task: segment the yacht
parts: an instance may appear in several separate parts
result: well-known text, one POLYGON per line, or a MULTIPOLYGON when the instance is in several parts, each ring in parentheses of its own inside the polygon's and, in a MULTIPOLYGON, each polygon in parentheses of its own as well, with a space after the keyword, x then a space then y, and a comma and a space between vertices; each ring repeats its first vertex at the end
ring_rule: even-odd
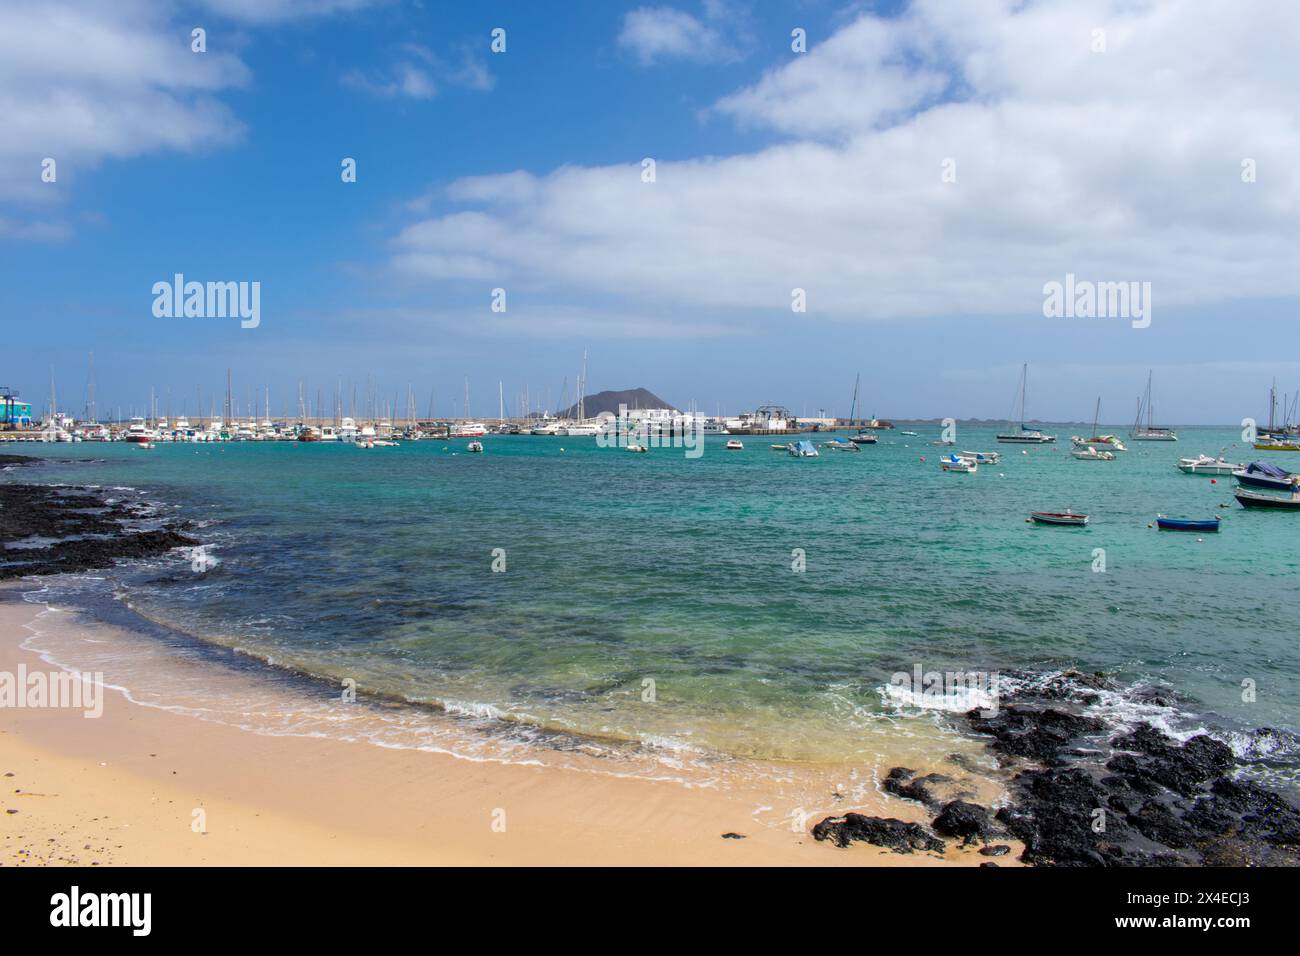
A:
POLYGON ((141 444, 151 443, 157 437, 147 426, 143 417, 134 417, 130 421, 125 438, 126 442, 141 444))

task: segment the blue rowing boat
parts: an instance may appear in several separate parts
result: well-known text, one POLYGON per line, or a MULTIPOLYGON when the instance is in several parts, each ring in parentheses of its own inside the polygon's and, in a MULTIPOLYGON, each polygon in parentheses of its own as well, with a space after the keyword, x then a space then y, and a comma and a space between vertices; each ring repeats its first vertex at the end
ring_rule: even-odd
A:
POLYGON ((1164 530, 1194 532, 1218 532, 1220 527, 1220 520, 1218 516, 1208 519, 1198 519, 1170 518, 1162 516, 1157 516, 1157 525, 1159 529, 1164 530))

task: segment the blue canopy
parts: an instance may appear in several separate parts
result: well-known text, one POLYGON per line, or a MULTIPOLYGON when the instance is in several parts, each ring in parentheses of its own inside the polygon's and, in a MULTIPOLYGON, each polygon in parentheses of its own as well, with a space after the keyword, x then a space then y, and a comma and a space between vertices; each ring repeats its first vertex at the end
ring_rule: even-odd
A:
POLYGON ((1250 474, 1260 474, 1279 479, 1283 479, 1291 477, 1291 473, 1286 471, 1278 466, 1268 462, 1260 461, 1256 461, 1249 464, 1245 470, 1250 474))

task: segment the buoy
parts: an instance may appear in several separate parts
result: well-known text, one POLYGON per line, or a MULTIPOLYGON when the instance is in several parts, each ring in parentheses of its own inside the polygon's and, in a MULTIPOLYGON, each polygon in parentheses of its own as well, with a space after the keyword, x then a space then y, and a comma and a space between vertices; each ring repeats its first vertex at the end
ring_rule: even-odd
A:
POLYGON ((923 456, 921 456, 919 460, 921 461, 919 462, 925 462, 926 460, 927 459, 923 456))
POLYGON ((1213 478, 1210 479, 1210 484, 1213 485, 1217 484, 1217 479, 1213 478))

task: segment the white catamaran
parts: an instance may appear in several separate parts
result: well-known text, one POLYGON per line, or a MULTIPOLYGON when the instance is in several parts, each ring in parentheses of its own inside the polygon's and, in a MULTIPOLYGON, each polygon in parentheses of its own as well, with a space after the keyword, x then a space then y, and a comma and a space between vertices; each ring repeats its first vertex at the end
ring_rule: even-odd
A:
POLYGON ((1138 441, 1178 441, 1177 436, 1172 428, 1153 426, 1152 374, 1149 369, 1148 381, 1145 393, 1139 403, 1135 422, 1130 434, 1131 439, 1138 441), (1142 425, 1142 418, 1144 409, 1146 413, 1146 424, 1142 425))

